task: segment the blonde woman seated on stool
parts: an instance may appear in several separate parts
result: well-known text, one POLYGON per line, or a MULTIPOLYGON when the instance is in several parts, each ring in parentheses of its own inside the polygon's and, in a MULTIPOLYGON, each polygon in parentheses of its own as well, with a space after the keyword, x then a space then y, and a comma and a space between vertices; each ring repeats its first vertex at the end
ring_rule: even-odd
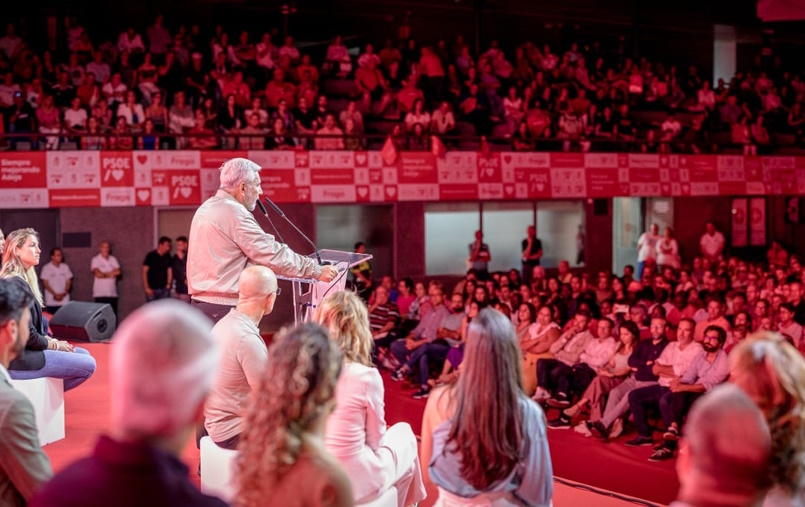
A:
POLYGON ((518 345, 514 329, 508 318, 493 309, 485 309, 470 323, 462 372, 455 386, 440 388, 431 393, 423 416, 422 457, 429 463, 428 478, 439 487, 439 496, 435 507, 475 506, 479 507, 550 506, 553 492, 552 466, 546 433, 545 415, 540 407, 523 393, 518 345))
POLYGON ((307 323, 296 328, 283 330, 276 338, 269 351, 266 371, 245 416, 245 430, 241 439, 238 463, 239 490, 236 503, 242 507, 255 507, 271 504, 286 507, 352 507, 354 503, 349 479, 338 463, 324 448, 324 436, 327 419, 335 407, 335 387, 341 368, 342 354, 337 344, 331 340, 327 331, 317 324, 307 323))
POLYGON ((344 356, 342 373, 336 388, 336 407, 327 424, 325 443, 327 450, 340 461, 351 481, 355 503, 366 503, 378 498, 391 488, 396 488, 399 507, 415 504, 426 497, 417 450, 416 439, 408 423, 398 423, 387 430, 384 414, 384 388, 379 372, 371 364, 372 336, 369 328, 368 311, 362 300, 352 292, 341 291, 328 296, 317 309, 315 319, 329 330, 332 338, 340 347, 344 356))

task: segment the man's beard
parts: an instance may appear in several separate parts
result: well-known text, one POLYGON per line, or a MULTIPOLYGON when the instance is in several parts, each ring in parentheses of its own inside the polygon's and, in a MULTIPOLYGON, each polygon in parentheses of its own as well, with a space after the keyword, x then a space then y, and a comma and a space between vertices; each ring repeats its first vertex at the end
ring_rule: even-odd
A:
POLYGON ((22 341, 18 335, 13 347, 14 359, 18 359, 22 358, 25 354, 25 345, 22 341))
POLYGON ((710 353, 715 352, 719 349, 721 345, 719 344, 712 344, 708 343, 703 345, 703 348, 706 352, 710 353))
POLYGON ((252 194, 253 193, 247 193, 245 196, 246 206, 249 211, 254 211, 258 197, 259 197, 256 193, 252 194))

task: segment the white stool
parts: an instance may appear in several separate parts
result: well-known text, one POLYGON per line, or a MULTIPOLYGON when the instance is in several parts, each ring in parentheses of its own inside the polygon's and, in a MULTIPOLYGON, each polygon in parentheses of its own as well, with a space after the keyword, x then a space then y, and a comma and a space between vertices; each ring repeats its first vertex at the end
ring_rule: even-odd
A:
POLYGON ((356 507, 398 507, 397 491, 393 486, 384 493, 379 497, 366 503, 355 503, 356 507))
POLYGON ((236 459, 238 455, 237 451, 218 447, 209 436, 204 436, 200 442, 201 480, 201 491, 205 494, 219 497, 226 502, 231 502, 236 495, 237 487, 235 473, 236 459))
POLYGON ((46 377, 27 380, 11 380, 13 387, 29 399, 34 408, 40 443, 43 446, 65 438, 64 392, 63 380, 46 377))

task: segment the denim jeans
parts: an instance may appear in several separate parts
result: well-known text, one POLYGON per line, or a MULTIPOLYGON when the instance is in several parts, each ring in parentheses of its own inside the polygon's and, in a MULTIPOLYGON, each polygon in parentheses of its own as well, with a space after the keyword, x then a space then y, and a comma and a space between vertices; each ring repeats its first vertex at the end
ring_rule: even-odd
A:
POLYGON ((10 370, 9 374, 12 379, 25 380, 48 377, 64 380, 64 392, 68 391, 77 387, 86 381, 96 371, 96 362, 86 349, 76 347, 74 352, 67 352, 51 350, 44 351, 45 359, 45 366, 38 370, 10 370))
POLYGON ((160 288, 158 289, 152 289, 153 293, 153 296, 146 296, 146 301, 149 302, 157 300, 162 299, 170 298, 170 293, 169 289, 165 288, 160 288))

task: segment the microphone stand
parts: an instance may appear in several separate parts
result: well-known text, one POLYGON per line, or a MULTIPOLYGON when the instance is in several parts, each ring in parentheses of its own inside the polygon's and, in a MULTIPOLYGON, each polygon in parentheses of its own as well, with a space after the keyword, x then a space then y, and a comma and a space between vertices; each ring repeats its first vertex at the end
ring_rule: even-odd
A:
POLYGON ((282 236, 279 232, 278 228, 273 224, 273 222, 269 216, 265 207, 259 199, 255 202, 257 206, 268 221, 272 229, 276 235, 282 243, 286 243, 282 236))
MULTIPOLYGON (((276 213, 288 223, 309 245, 313 247, 316 258, 319 265, 324 265, 321 258, 319 250, 314 242, 299 229, 285 214, 268 196, 264 197, 265 201, 274 211, 276 213)), ((328 261, 327 264, 331 264, 328 261)), ((261 209, 263 208, 261 204, 261 209)))

